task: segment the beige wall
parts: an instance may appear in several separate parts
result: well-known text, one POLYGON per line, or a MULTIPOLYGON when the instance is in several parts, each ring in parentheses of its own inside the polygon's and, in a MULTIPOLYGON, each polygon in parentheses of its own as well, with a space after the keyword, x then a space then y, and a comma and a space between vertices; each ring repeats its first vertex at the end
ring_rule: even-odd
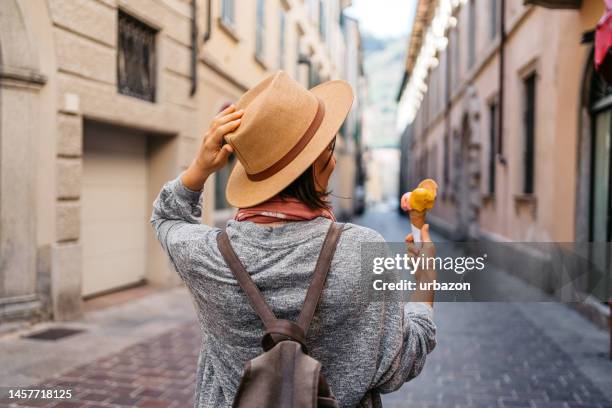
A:
MULTIPOLYGON (((345 76, 344 35, 339 26, 339 14, 349 1, 327 2, 327 41, 319 36, 317 2, 304 2, 300 0, 265 0, 265 51, 260 61, 255 58, 256 1, 236 1, 236 23, 231 31, 220 23, 221 0, 211 0, 211 38, 204 42, 207 18, 206 1, 198 1, 197 92, 191 96, 191 2, 187 0, 8 0, 0 2, 0 168, 1 172, 0 217, 0 321, 53 317, 60 320, 74 318, 80 314, 82 301, 83 253, 81 207, 82 200, 83 138, 89 123, 110 125, 124 132, 137 134, 146 139, 147 202, 152 202, 163 183, 174 177, 189 164, 211 119, 225 103, 235 101, 248 88, 279 67, 280 12, 286 12, 284 69, 291 74, 301 72, 299 79, 304 85, 309 84, 305 66, 298 67, 297 41, 323 79, 345 76), (156 101, 152 103, 117 93, 117 15, 119 8, 159 31, 156 37, 157 84, 156 101)), ((171 269, 150 227, 146 224, 146 278, 148 282, 164 286, 177 284, 180 280, 171 269)), ((214 211, 215 181, 213 177, 206 183, 203 218, 208 224, 228 219, 233 210, 214 211)), ((339 172, 343 191, 350 190, 354 169, 350 154, 340 159, 347 164, 339 172)))
MULTIPOLYGON (((453 85, 450 125, 452 135, 461 134, 463 120, 467 116, 476 136, 474 154, 479 175, 474 191, 478 235, 495 239, 521 241, 570 241, 575 239, 576 170, 580 102, 583 74, 590 47, 580 43, 582 33, 592 29, 603 12, 603 4, 595 0, 584 1, 581 10, 561 11, 525 6, 520 2, 508 1, 506 15, 507 41, 505 45, 504 116, 504 154, 507 164, 496 163, 496 191, 494 196, 488 196, 489 102, 496 99, 499 93, 499 33, 495 39, 489 38, 489 0, 476 0, 476 57, 474 67, 468 67, 468 3, 459 9, 457 28, 461 36, 459 82, 453 85), (523 122, 524 77, 534 70, 537 74, 536 88, 535 173, 535 192, 531 198, 522 195, 524 133, 523 122)), ((412 157, 418 157, 427 152, 437 151, 435 167, 420 175, 443 180, 443 159, 445 127, 444 97, 442 90, 447 52, 455 46, 452 42, 440 57, 441 64, 430 73, 428 90, 414 122, 415 138, 412 157)), ((433 214, 437 221, 452 230, 457 220, 457 191, 442 186, 442 197, 433 214)), ((454 156, 450 170, 452 182, 461 165, 454 156)), ((451 157, 460 140, 453 137, 451 144, 451 157)))

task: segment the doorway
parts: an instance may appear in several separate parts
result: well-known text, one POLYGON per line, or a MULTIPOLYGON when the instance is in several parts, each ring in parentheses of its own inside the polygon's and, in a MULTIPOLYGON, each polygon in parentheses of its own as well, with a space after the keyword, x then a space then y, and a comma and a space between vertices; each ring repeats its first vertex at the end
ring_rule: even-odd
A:
POLYGON ((594 72, 591 87, 591 112, 592 134, 591 172, 590 210, 590 239, 593 243, 591 251, 591 261, 595 267, 595 272, 590 276, 589 286, 596 297, 603 301, 607 300, 612 294, 611 272, 609 266, 612 261, 612 249, 610 244, 612 240, 612 189, 611 185, 612 175, 611 145, 612 133, 612 87, 608 86, 598 73, 594 72))
POLYGON ((96 123, 86 122, 84 131, 83 156, 81 234, 83 249, 83 265, 82 296, 87 297, 134 285, 144 281, 146 273, 147 241, 146 234, 148 211, 147 139, 144 134, 122 128, 96 123))

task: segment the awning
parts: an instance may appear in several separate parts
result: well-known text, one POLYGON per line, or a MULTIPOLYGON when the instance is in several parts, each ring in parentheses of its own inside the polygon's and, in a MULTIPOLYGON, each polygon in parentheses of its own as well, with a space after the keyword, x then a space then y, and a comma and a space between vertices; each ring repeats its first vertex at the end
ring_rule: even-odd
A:
POLYGON ((540 6, 547 8, 556 9, 579 9, 581 6, 582 0, 524 0, 524 4, 530 4, 540 6))
POLYGON ((603 76, 608 84, 612 84, 612 0, 605 0, 606 7, 606 11, 598 23, 595 32, 595 44, 594 61, 596 70, 603 76))

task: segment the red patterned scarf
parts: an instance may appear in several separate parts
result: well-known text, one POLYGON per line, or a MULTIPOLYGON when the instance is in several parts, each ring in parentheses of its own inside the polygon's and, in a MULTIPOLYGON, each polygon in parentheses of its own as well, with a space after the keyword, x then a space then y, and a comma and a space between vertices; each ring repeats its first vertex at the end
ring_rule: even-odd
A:
POLYGON ((304 221, 311 220, 318 217, 324 217, 336 222, 336 220, 331 208, 317 209, 313 210, 299 200, 294 198, 281 198, 277 195, 266 201, 258 205, 251 207, 238 209, 234 219, 238 221, 251 221, 257 223, 272 223, 282 221, 304 221))

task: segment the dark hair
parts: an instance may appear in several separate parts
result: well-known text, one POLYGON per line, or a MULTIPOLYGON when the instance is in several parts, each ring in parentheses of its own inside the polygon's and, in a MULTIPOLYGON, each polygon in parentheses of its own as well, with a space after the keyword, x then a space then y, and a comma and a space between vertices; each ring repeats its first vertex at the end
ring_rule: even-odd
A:
POLYGON ((330 203, 324 198, 330 193, 327 191, 319 191, 317 188, 314 175, 314 166, 312 165, 305 171, 279 194, 281 198, 294 198, 299 200, 312 209, 321 209, 329 207, 330 203))
MULTIPOLYGON (((314 164, 313 164, 288 186, 278 194, 282 198, 294 198, 299 200, 305 204, 310 208, 314 210, 328 208, 331 204, 325 197, 332 193, 329 191, 320 191, 317 187, 314 175, 314 164)), ((328 164, 335 147, 335 137, 328 147, 331 152, 330 157, 326 165, 328 164)))

